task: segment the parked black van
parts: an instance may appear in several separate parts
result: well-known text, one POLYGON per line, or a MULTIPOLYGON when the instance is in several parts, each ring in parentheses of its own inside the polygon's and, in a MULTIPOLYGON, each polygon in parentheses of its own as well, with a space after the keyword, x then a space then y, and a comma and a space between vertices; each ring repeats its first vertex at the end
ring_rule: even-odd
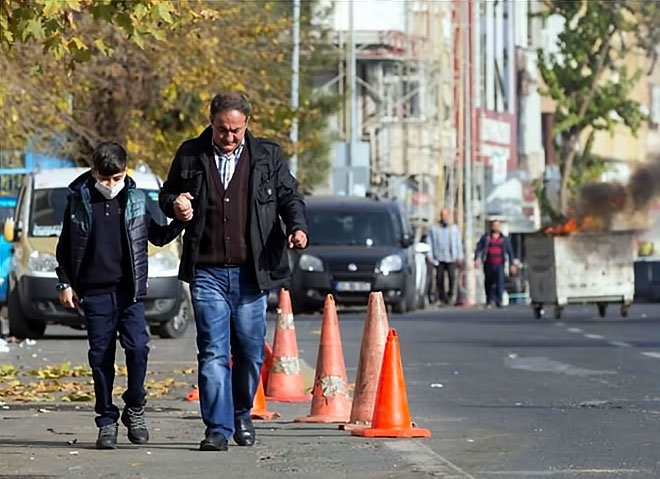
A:
POLYGON ((327 294, 333 294, 338 305, 353 306, 365 306, 371 291, 381 291, 386 302, 394 312, 401 313, 412 310, 417 305, 415 278, 415 257, 413 233, 410 225, 397 204, 392 201, 361 197, 340 196, 306 197, 307 215, 310 237, 310 246, 303 251, 292 250, 291 257, 293 273, 290 286, 290 291, 294 310, 298 312, 309 312, 321 309, 327 294))

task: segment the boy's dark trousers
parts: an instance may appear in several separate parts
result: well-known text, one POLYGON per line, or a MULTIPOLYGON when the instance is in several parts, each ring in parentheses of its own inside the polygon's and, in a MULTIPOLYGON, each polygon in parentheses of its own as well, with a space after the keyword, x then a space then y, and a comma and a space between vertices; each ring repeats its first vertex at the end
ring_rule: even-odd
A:
POLYGON ((119 290, 115 292, 84 296, 81 303, 86 318, 89 346, 88 359, 92 372, 96 399, 95 412, 99 415, 94 419, 98 427, 118 422, 121 411, 112 403, 112 394, 115 372, 115 357, 117 333, 119 333, 119 341, 125 352, 127 371, 127 388, 122 397, 128 407, 140 407, 146 405, 146 392, 144 386, 149 349, 148 344, 149 336, 145 319, 145 310, 143 301, 133 302, 131 294, 119 290))
POLYGON ((490 264, 486 263, 484 266, 484 282, 487 304, 495 303, 498 305, 502 305, 502 299, 505 283, 504 264, 490 264))

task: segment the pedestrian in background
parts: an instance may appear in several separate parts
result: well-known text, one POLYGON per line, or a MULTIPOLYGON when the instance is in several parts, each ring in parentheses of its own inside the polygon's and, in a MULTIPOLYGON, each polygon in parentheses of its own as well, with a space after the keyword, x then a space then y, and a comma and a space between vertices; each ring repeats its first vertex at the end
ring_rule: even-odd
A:
POLYGON ((127 174, 127 153, 121 145, 109 141, 99 145, 92 154, 93 164, 91 171, 85 172, 71 183, 61 232, 56 249, 59 301, 65 307, 71 309, 81 307, 85 320, 89 345, 88 357, 94 383, 96 424, 99 429, 96 447, 100 449, 112 449, 116 448, 119 418, 128 429, 128 439, 134 444, 146 444, 150 438, 144 415, 146 392, 144 385, 149 351, 147 326, 143 299, 147 293, 148 261, 148 241, 160 247, 174 240, 183 229, 182 223, 175 221, 169 225, 158 225, 149 215, 145 194, 127 174), (116 341, 118 333, 120 343, 125 351, 128 381, 126 390, 122 396, 125 404, 121 416, 112 399, 115 370, 116 341))
POLYGON ((501 225, 499 221, 493 220, 490 225, 490 231, 484 234, 480 239, 477 245, 474 256, 475 266, 476 268, 480 261, 483 265, 484 275, 484 283, 486 298, 486 304, 490 307, 495 304, 498 307, 502 307, 502 299, 504 291, 505 281, 505 265, 508 259, 511 275, 516 274, 516 267, 514 264, 515 257, 512 245, 510 239, 501 232, 501 225))
POLYGON ((432 247, 427 257, 428 262, 435 267, 436 275, 436 298, 440 304, 453 304, 455 300, 456 286, 456 270, 464 263, 464 255, 459 227, 451 222, 449 210, 444 207, 441 211, 439 223, 431 227, 427 236, 427 243, 432 247), (445 287, 445 277, 447 277, 447 287, 445 287))
POLYGON ((240 446, 252 446, 255 441, 255 432, 250 415, 259 381, 265 346, 267 296, 270 289, 284 283, 291 276, 286 248, 306 248, 308 240, 305 206, 296 181, 284 161, 281 148, 274 141, 254 137, 248 129, 250 105, 242 93, 219 93, 210 103, 210 125, 198 137, 184 142, 177 151, 159 198, 160 206, 167 215, 187 222, 179 273, 179 279, 190 283, 197 332, 198 376, 201 415, 206 428, 200 449, 207 451, 226 451, 230 437, 240 446), (286 228, 286 232, 281 228, 280 217, 286 228))

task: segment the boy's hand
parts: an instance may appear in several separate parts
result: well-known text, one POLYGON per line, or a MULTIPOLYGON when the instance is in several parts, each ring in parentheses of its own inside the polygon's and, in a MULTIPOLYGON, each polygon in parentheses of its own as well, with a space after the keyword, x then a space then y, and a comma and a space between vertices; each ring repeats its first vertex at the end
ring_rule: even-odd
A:
POLYGON ((62 306, 71 309, 75 309, 79 300, 77 295, 74 290, 70 287, 59 293, 59 300, 62 306))
POLYGON ((300 230, 296 230, 293 234, 289 235, 288 244, 289 248, 293 248, 304 249, 307 245, 308 240, 307 236, 304 232, 300 230))
POLYGON ((174 200, 173 205, 175 216, 178 220, 183 221, 190 221, 193 217, 193 210, 191 200, 193 200, 193 197, 190 193, 186 192, 182 193, 174 200))

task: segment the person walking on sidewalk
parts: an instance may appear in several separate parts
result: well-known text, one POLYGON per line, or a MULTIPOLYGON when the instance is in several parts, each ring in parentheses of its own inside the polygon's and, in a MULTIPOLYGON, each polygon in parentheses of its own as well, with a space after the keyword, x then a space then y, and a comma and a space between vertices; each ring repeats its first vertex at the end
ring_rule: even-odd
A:
POLYGON ((232 437, 239 446, 252 446, 255 441, 255 431, 249 415, 259 382, 265 344, 267 296, 269 290, 284 283, 291 275, 286 247, 304 249, 308 242, 305 206, 296 181, 285 164, 281 148, 274 141, 254 137, 248 129, 250 106, 245 95, 233 92, 217 94, 210 103, 210 125, 198 137, 185 141, 178 149, 159 197, 160 206, 167 215, 187 222, 179 273, 179 279, 190 283, 197 333, 199 394, 201 415, 207 430, 199 448, 208 451, 224 451, 232 437), (286 235, 281 226, 280 216, 286 228, 286 235))
POLYGON ((456 285, 456 269, 464 263, 464 254, 462 245, 460 232, 457 225, 451 223, 449 209, 443 208, 440 215, 440 222, 431 227, 427 237, 427 241, 432 250, 427 255, 428 262, 434 266, 436 271, 436 298, 440 304, 449 304, 453 304, 456 285), (447 276, 448 288, 445 288, 445 276, 447 276))
POLYGON ((477 245, 474 256, 475 268, 480 261, 483 265, 484 275, 484 285, 485 289, 487 306, 491 307, 494 303, 497 307, 502 307, 502 299, 504 291, 505 279, 505 264, 507 260, 510 266, 510 274, 515 274, 516 268, 513 261, 515 257, 512 245, 509 238, 501 233, 501 226, 499 221, 493 220, 490 226, 490 232, 484 234, 480 239, 477 245))
POLYGON ((135 183, 127 174, 127 153, 120 144, 105 141, 93 151, 93 167, 71 183, 64 215, 63 227, 56 249, 59 301, 65 307, 71 309, 81 307, 84 315, 89 345, 88 359, 94 381, 96 424, 99 429, 96 447, 100 449, 115 449, 117 441, 119 410, 113 403, 112 395, 115 372, 116 335, 125 351, 128 380, 127 388, 122 397, 125 404, 120 420, 128 429, 128 439, 134 444, 146 444, 150 437, 144 417, 146 394, 144 385, 149 351, 147 327, 143 299, 147 292, 148 241, 159 246, 169 243, 183 230, 182 223, 177 221, 161 226, 150 217, 145 193, 137 189, 135 183))

